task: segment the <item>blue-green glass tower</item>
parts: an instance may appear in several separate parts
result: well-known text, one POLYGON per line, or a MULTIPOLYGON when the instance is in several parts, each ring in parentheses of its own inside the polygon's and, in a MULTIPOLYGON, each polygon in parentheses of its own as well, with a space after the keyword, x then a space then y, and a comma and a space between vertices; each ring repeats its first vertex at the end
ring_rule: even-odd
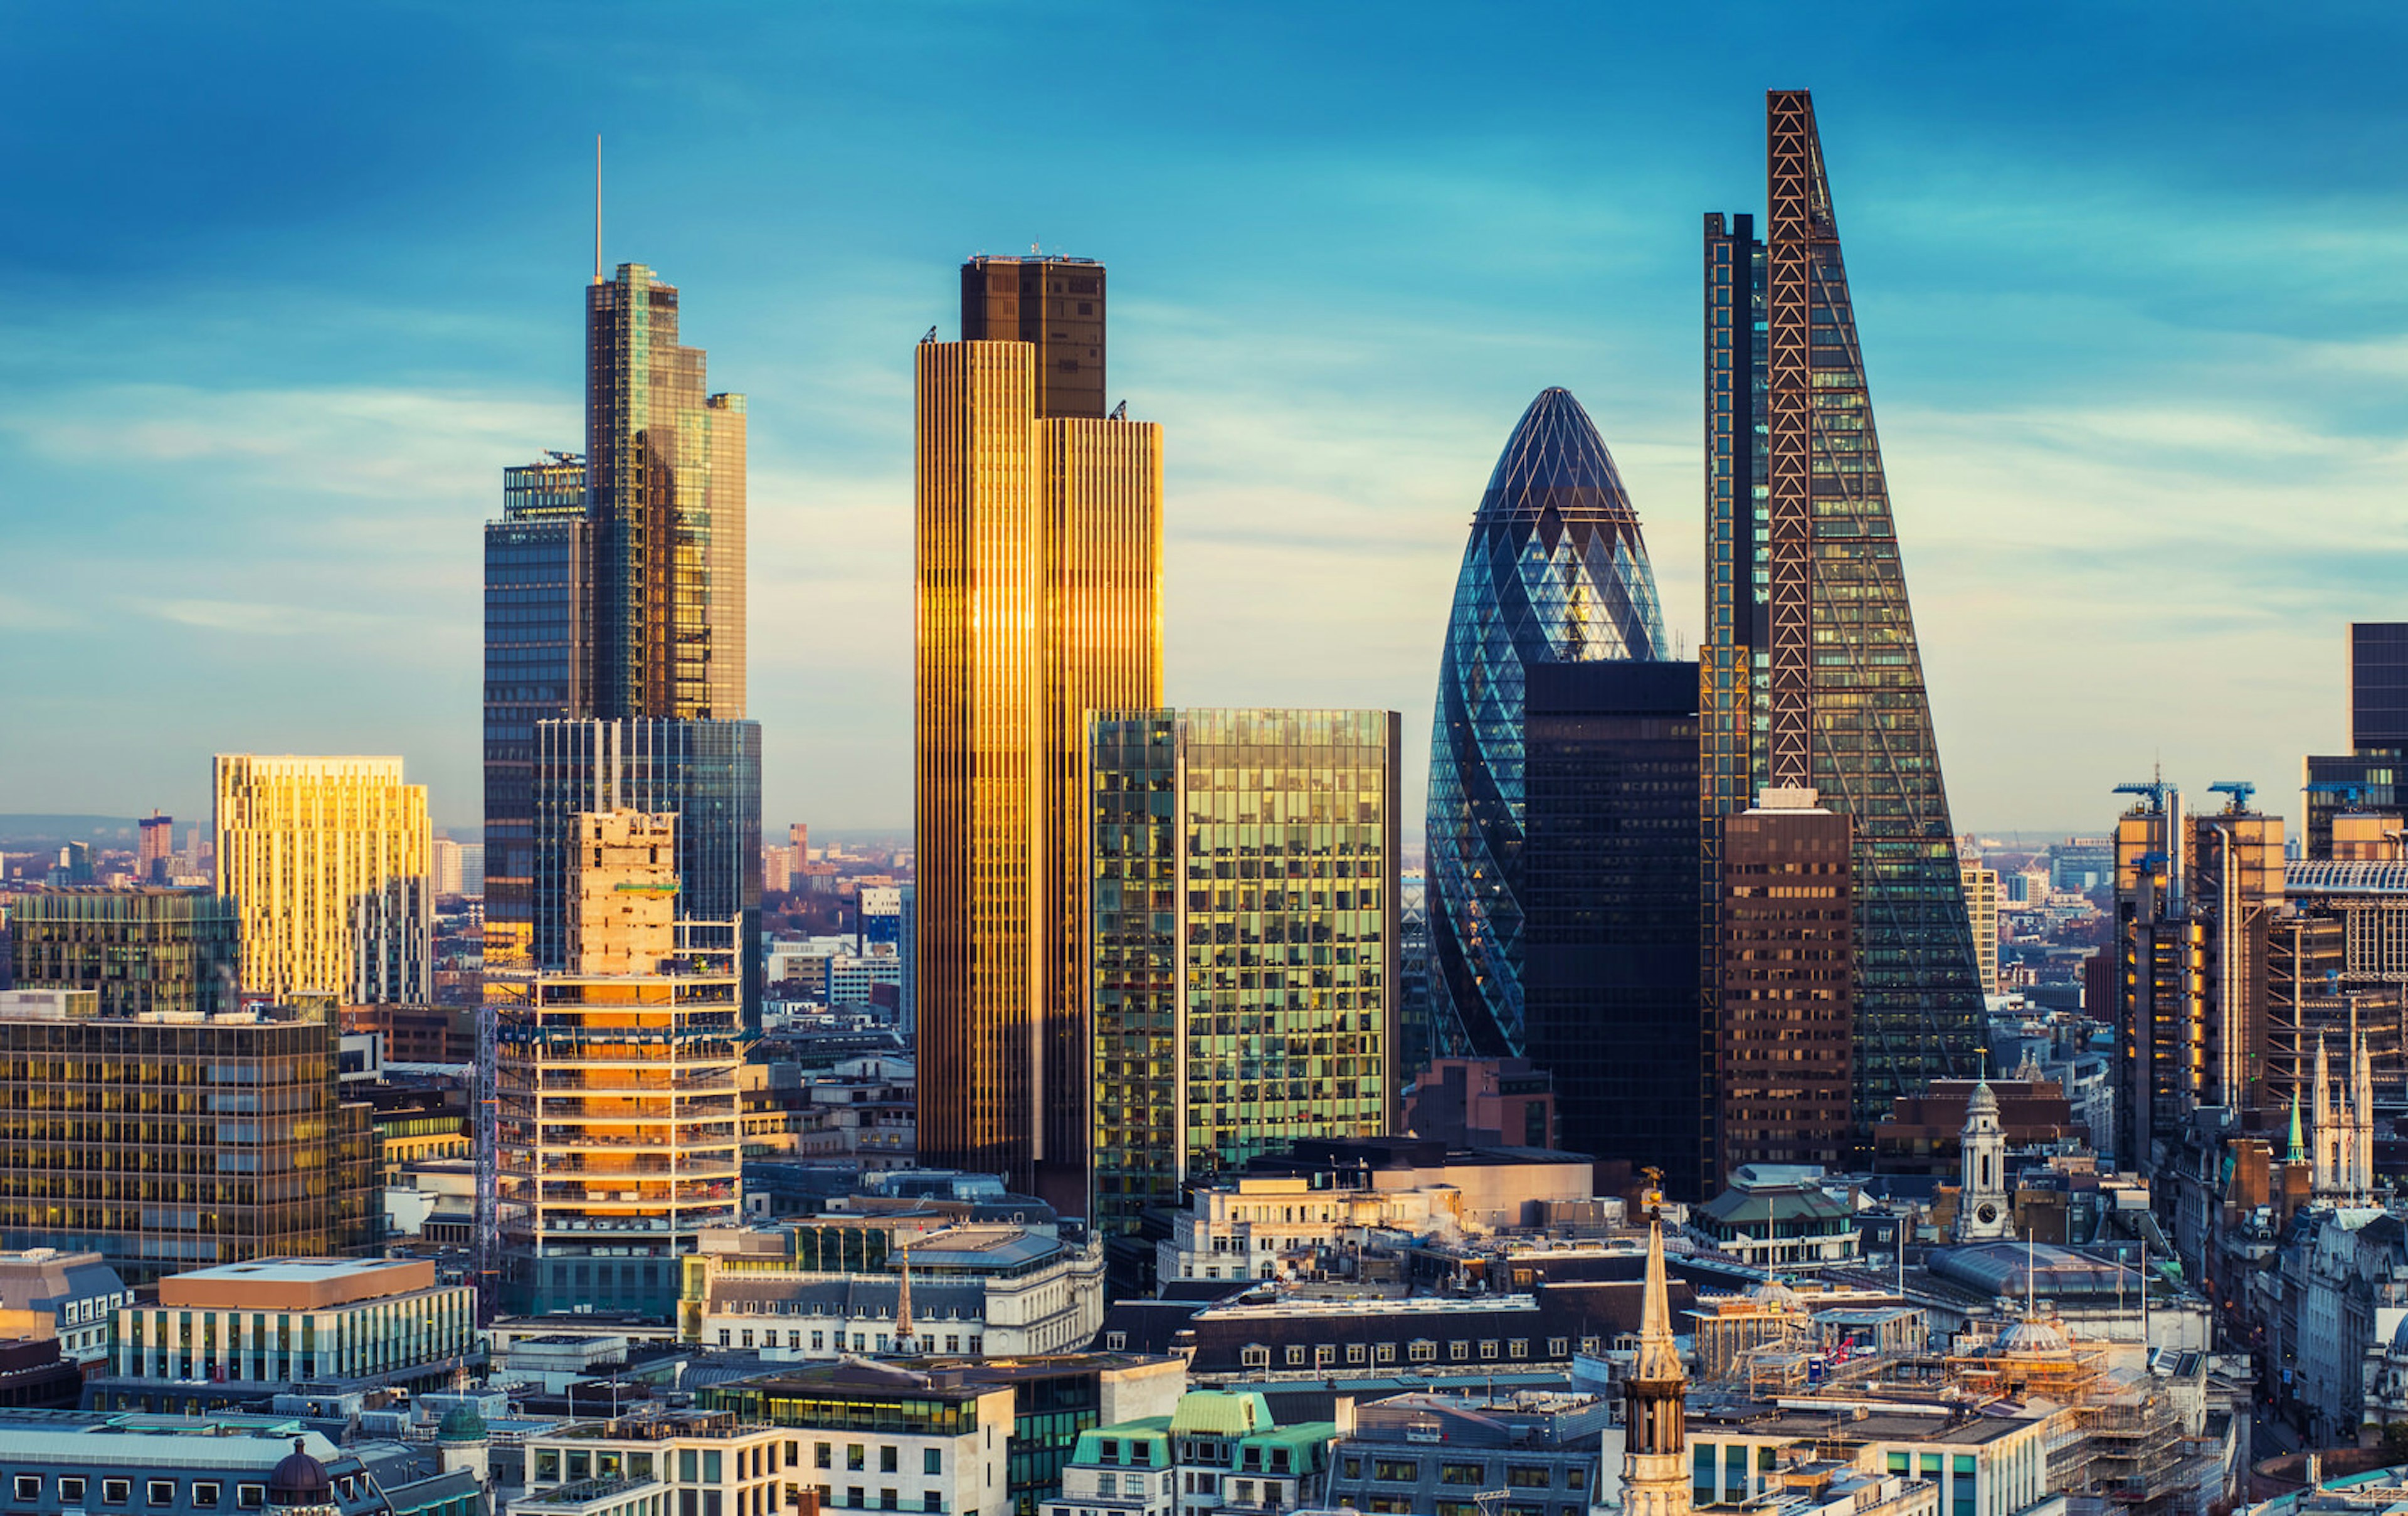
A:
POLYGON ((1806 91, 1769 93, 1767 235, 1758 239, 1752 216, 1705 217, 1706 639, 1700 648, 1700 760, 1709 944, 1719 881, 1718 825, 1765 787, 1815 788, 1823 804, 1853 817, 1857 905, 1855 1105, 1860 1136, 1902 1094, 1939 1077, 1973 1074, 1984 1012, 1942 770, 1818 132, 1806 91))
POLYGON ((1569 391, 1550 387, 1533 399, 1507 441, 1473 518, 1442 652, 1433 734, 1426 820, 1431 1054, 1517 1057, 1526 1052, 1524 996, 1524 712, 1526 668, 1537 663, 1661 658, 1667 647, 1656 592, 1636 513, 1598 428, 1569 391))

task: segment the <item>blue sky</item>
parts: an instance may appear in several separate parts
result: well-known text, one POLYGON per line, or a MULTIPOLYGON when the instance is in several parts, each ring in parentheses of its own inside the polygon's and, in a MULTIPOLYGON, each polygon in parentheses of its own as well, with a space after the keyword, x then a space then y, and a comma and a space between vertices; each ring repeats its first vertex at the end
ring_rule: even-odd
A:
POLYGON ((400 752, 449 825, 477 822, 480 536, 505 464, 578 443, 592 133, 606 136, 608 258, 647 262, 684 290, 684 333, 752 410, 752 711, 766 725, 767 814, 833 827, 908 824, 910 345, 932 323, 951 335, 960 257, 1030 246, 1106 259, 1113 277, 1112 392, 1169 433, 1168 693, 1176 702, 1381 705, 1403 710, 1417 798, 1442 624, 1469 513, 1507 429, 1540 387, 1567 384, 1598 420, 1642 514, 1670 628, 1693 644, 1699 619, 1698 215, 1760 208, 1763 89, 1814 89, 1959 827, 2096 830, 2152 761, 2186 785, 2249 777, 2295 813, 2299 755, 2343 744, 2343 623, 2408 616, 2408 205, 2405 12, 2369 6, 1112 7, 1026 4, 827 7, 481 5, 14 7, 0 80, 0 811, 204 814, 211 752, 400 752))

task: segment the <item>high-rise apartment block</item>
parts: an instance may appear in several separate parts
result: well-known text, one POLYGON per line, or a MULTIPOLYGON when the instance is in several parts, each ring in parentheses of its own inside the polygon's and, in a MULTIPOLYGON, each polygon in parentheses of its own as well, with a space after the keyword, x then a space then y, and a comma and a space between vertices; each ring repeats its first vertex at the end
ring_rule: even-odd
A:
POLYGON ((675 815, 679 913, 696 939, 735 956, 739 962, 745 1026, 758 1031, 761 998, 761 741, 758 722, 695 719, 593 719, 538 722, 532 789, 534 962, 552 970, 569 967, 575 909, 573 887, 580 816, 622 809, 675 815))
POLYGON ((370 1108, 341 1100, 337 1025, 326 1005, 228 1009, 202 1016, 179 1008, 102 1016, 93 990, 15 990, 0 1000, 0 1144, 11 1156, 0 1168, 0 1247, 97 1250, 130 1285, 193 1268, 267 1257, 354 1254, 373 1249, 380 1233, 370 1108))
POLYGON ((217 755, 214 774, 217 891, 235 900, 240 922, 243 989, 280 999, 308 994, 331 995, 345 1003, 424 1003, 432 1001, 432 838, 424 787, 405 783, 399 758, 217 755))
MULTIPOLYGON (((1068 351, 1026 340, 929 340, 915 353, 915 948, 912 964, 919 1055, 921 1151, 937 1163, 1004 1175, 1012 1185, 1072 1204, 1084 1191, 1092 1056, 1081 946, 1088 900, 1085 762, 1089 712, 1159 705, 1162 428, 1104 415, 1079 392, 1039 382, 1039 355, 1068 351)), ((1076 304, 1071 279, 1094 279, 1094 314, 1100 316, 1101 267, 1082 263, 1058 296, 1076 304)), ((966 300, 965 331, 990 331, 1000 317, 992 300, 982 313, 966 300)))
POLYGON ((592 1306, 664 1316, 673 1313, 680 1282, 678 1257, 694 1250, 702 1227, 733 1223, 739 1208, 738 1081, 740 975, 727 923, 681 920, 678 817, 620 810, 573 817, 567 831, 577 845, 563 860, 568 916, 564 968, 489 972, 489 1003, 496 1023, 498 1203, 503 1296, 512 1309, 534 1313, 592 1306))
POLYGON ((1767 788, 1810 789, 1853 822, 1856 924, 1855 1120, 1865 1137, 1894 1099, 1937 1077, 1970 1076, 1982 1037, 1982 997, 1942 772, 1819 135, 1806 91, 1768 94, 1768 216, 1762 238, 1749 215, 1705 217, 1705 426, 1708 470, 1707 601, 1700 696, 1707 909, 1723 898, 1720 824, 1767 788))
POLYGON ((1747 1163, 1819 1164, 1837 1171, 1849 1164, 1857 1132, 1854 1114, 1857 906, 1852 818, 1819 804, 1814 791, 1770 789, 1747 810, 1721 820, 1722 857, 1717 884, 1713 1073, 1718 1112, 1710 1173, 1716 1187, 1747 1163))
POLYGON ((488 850, 484 899, 485 959, 498 967, 524 963, 532 932, 532 772, 536 722, 579 716, 587 710, 592 666, 591 597, 592 535, 585 509, 585 469, 581 456, 554 453, 535 463, 504 469, 504 516, 485 526, 484 835, 488 850))
POLYGON ((1400 716, 1389 711, 1186 709, 1097 713, 1092 748, 1093 919, 1084 954, 1092 975, 1095 1085, 1092 1101, 1077 1102, 1094 1119, 1093 1190, 1087 1208, 1117 1263, 1136 1258, 1139 1220, 1147 1208, 1177 1206, 1182 1182, 1243 1167, 1250 1158, 1314 1138, 1384 1134, 1395 1115, 1400 716))
POLYGON ((1708 1194, 1702 1169, 1707 1107, 1699 996, 1697 665, 1684 660, 1539 662, 1526 668, 1521 770, 1526 818, 1521 851, 1525 1047, 1529 1061, 1553 1073, 1565 1148, 1662 1169, 1668 1194, 1708 1194))
POLYGON ((114 1017, 154 1012, 208 1015, 236 1006, 242 946, 236 902, 224 896, 202 891, 140 887, 129 888, 91 888, 38 892, 10 897, 7 943, 13 986, 30 989, 86 989, 97 992, 99 1014, 114 1017))

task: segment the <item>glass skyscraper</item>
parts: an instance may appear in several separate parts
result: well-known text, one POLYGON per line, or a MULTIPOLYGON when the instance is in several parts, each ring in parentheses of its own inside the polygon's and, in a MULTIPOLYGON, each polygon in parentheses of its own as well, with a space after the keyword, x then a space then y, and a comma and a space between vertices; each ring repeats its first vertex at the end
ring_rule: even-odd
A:
POLYGON ((23 988, 94 989, 103 1016, 129 1016, 155 1012, 210 1015, 237 1006, 240 958, 239 921, 235 902, 222 895, 193 889, 135 888, 62 889, 10 897, 6 946, 13 962, 13 984, 23 988))
POLYGON ((2401 792, 2401 771, 2408 766, 2408 623, 2353 622, 2349 626, 2347 681, 2351 752, 2345 755, 2309 755, 2303 759, 2304 844, 2307 858, 2317 859, 2333 858, 2333 819, 2350 812, 2396 813, 2401 792))
POLYGON ((570 945, 572 859, 580 815, 620 810, 676 814, 677 919, 693 925, 694 941, 720 952, 740 952, 743 1027, 757 1033, 761 1011, 761 751, 759 724, 752 721, 597 718, 538 723, 532 784, 534 963, 551 971, 567 967, 570 945), (738 932, 734 942, 712 941, 709 931, 738 932))
POLYGON ((932 1163, 996 1174, 1074 1214, 1086 1190, 1091 1047, 1080 925, 1087 918, 1086 721, 1093 710, 1155 708, 1161 701, 1162 427, 1101 413, 1101 267, 1086 261, 976 260, 964 272, 963 341, 919 343, 915 366, 914 926, 912 1005, 917 1033, 920 1153, 932 1163), (1040 301, 1065 315, 1063 338, 1015 339, 1040 301))
POLYGON ((496 968, 525 963, 532 928, 532 774, 536 722, 584 715, 591 670, 591 529, 585 516, 585 470, 581 457, 555 453, 536 463, 504 469, 504 517, 485 526, 484 811, 484 958, 496 968))
POLYGON ((1243 1166, 1250 1158, 1315 1137, 1383 1134, 1394 1115, 1398 932, 1398 779, 1400 716, 1382 711, 1190 709, 1096 713, 1091 730, 1093 918, 1085 947, 1093 995, 1095 1080, 1091 1215, 1125 1278, 1135 1263, 1139 1220, 1148 1207, 1176 1207, 1182 1181, 1243 1166))
POLYGON ((1853 823, 1856 926, 1855 1109, 1861 1134, 1894 1101, 1936 1077, 1970 1076, 1982 1036, 1982 1002, 1946 796, 1818 133, 1807 92, 1778 90, 1768 94, 1768 236, 1757 238, 1752 216, 1705 217, 1705 430, 1708 460, 1707 633, 1700 650, 1700 752, 1708 941, 1719 936, 1721 820, 1747 810, 1759 789, 1810 790, 1853 823))
POLYGON ((588 287, 586 511, 593 528, 594 662, 589 710, 598 716, 740 718, 744 715, 746 671, 746 407, 742 395, 707 393, 705 353, 679 343, 679 292, 640 264, 623 264, 610 281, 597 279, 588 287))
POLYGON ((1441 657, 1428 787, 1426 890, 1430 927, 1431 1052, 1437 1056, 1519 1057, 1525 1050, 1524 709, 1526 667, 1537 662, 1659 658, 1668 650, 1656 592, 1636 513, 1598 431, 1569 391, 1550 387, 1533 400, 1509 438, 1473 518, 1441 657))

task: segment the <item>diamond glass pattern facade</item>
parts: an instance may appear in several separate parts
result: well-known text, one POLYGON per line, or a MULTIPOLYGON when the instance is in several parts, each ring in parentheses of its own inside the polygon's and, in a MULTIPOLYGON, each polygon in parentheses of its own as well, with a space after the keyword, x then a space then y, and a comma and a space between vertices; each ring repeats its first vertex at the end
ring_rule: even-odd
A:
POLYGON ((1750 217, 1707 216, 1704 238, 1708 553, 1707 642, 1699 657, 1708 941, 1717 936, 1719 819, 1743 811, 1760 787, 1808 788, 1853 821, 1857 909, 1855 1102, 1860 1130, 1887 1112, 1892 1099, 1936 1077, 1970 1076, 1981 1035, 1982 1000, 1942 772, 1818 134, 1807 93, 1778 90, 1768 94, 1769 236, 1758 241, 1750 217))
POLYGON ((1392 711, 1190 710, 1097 713, 1092 728, 1093 922, 1090 942, 1096 1071, 1091 1216, 1121 1261, 1147 1207, 1176 1206, 1182 1180, 1232 1168, 1305 1138, 1384 1133, 1393 1116, 1398 937, 1397 781, 1401 718, 1392 711))
POLYGON ((1654 580, 1635 512, 1598 429, 1569 391, 1550 387, 1532 401, 1509 438, 1473 519, 1441 657, 1427 801, 1427 892, 1430 921, 1430 1009, 1434 1055, 1521 1056, 1524 1052, 1523 744, 1526 667, 1533 662, 1659 658, 1667 646, 1654 580))

